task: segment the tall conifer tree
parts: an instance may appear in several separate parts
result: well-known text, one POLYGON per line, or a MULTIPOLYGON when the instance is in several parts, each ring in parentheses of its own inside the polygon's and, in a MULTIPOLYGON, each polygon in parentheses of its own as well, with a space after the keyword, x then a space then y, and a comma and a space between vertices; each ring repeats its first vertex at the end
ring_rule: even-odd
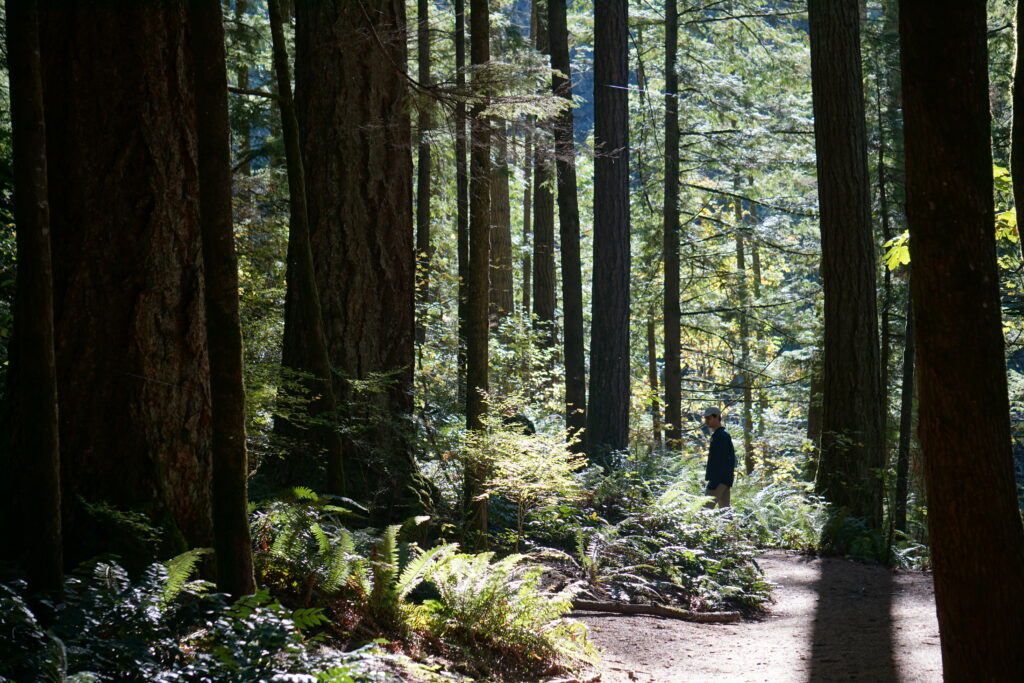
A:
POLYGON ((629 382, 630 274, 628 89, 628 13, 626 0, 596 0, 594 57, 595 97, 594 265, 592 310, 590 379, 587 435, 588 453, 592 459, 604 462, 609 452, 628 448, 629 382))
POLYGON ((860 12, 858 0, 809 0, 809 17, 822 253, 821 273, 824 291, 823 417, 817 490, 838 507, 845 507, 877 529, 882 523, 883 405, 880 389, 879 350, 875 295, 876 259, 872 229, 860 49, 860 12))

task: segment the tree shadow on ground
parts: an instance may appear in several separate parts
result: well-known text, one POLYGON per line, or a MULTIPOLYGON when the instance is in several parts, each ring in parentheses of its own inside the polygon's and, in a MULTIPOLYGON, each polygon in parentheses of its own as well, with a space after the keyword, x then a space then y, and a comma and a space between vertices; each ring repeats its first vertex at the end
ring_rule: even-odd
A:
POLYGON ((827 557, 821 561, 819 578, 815 586, 818 596, 811 647, 810 681, 866 680, 875 681, 899 681, 899 674, 893 654, 894 642, 891 609, 894 585, 891 570, 884 566, 872 567, 870 572, 858 571, 850 572, 851 562, 827 557))

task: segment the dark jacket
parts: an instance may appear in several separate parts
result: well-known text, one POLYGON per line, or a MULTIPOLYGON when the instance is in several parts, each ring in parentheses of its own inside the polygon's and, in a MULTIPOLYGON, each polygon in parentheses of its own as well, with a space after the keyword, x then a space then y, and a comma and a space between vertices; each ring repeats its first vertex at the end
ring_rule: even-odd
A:
POLYGON ((736 466, 736 457, 732 439, 724 427, 720 427, 712 434, 705 478, 708 482, 707 488, 712 489, 723 483, 731 487, 734 481, 734 470, 736 466))

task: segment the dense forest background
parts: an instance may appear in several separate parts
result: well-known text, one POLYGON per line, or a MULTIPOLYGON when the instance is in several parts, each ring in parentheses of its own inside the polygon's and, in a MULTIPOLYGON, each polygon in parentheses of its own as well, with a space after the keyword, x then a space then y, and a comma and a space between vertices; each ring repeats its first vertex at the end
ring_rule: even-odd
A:
MULTIPOLYGON (((932 22, 951 61, 987 65, 987 74, 951 72, 948 111, 936 109, 914 60, 936 59, 896 1, 764 1, 372 0, 326 3, 237 0, 188 8, 60 10, 7 6, 4 80, 0 93, 0 351, 4 375, 5 557, 14 577, 1 595, 7 620, 42 624, 67 643, 100 604, 158 599, 167 616, 150 634, 168 640, 152 667, 236 665, 361 676, 356 654, 329 661, 302 648, 311 630, 348 651, 385 635, 411 654, 438 649, 479 677, 593 661, 578 629, 558 619, 576 597, 750 614, 769 594, 752 559, 757 546, 807 548, 935 572, 947 674, 991 665, 976 644, 1017 632, 1024 609, 981 630, 964 606, 979 595, 953 579, 998 546, 1011 560, 974 581, 1017 581, 1024 560, 1019 511, 1024 502, 1024 263, 1015 210, 1017 134, 1014 101, 1017 2, 940 3, 932 22), (704 512, 701 480, 709 442, 702 411, 720 405, 739 457, 733 511, 704 512), (216 614, 228 652, 205 640, 180 653, 172 632, 195 603, 216 614), (540 564, 578 582, 548 603, 541 596, 540 564), (241 642, 271 633, 284 656, 244 659, 241 642), (958 291, 991 316, 956 326, 958 291), (31 596, 64 591, 64 611, 31 596), (457 653, 487 635, 490 655, 457 653), (946 141, 963 129, 972 157, 946 141), (944 233, 945 221, 981 232, 944 233), (929 461, 928 443, 947 446, 929 461)), ((110 660, 111 677, 139 665, 110 660)), ((40 666, 26 655, 4 666, 40 666)), ((100 652, 99 637, 77 651, 100 652)))

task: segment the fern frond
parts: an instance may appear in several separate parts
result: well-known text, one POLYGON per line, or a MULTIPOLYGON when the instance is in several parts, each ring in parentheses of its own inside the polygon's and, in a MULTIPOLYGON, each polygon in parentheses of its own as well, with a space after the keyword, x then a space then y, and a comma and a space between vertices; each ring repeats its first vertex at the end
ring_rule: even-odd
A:
POLYGON ((202 556, 213 553, 213 549, 204 547, 192 549, 176 556, 164 563, 167 570, 167 579, 163 590, 161 604, 166 605, 179 595, 192 575, 195 568, 202 556))
POLYGON ((329 559, 324 585, 325 589, 332 592, 338 590, 355 571, 358 565, 364 561, 362 557, 356 556, 353 537, 348 530, 341 529, 339 535, 333 555, 329 559))
POLYGON ((422 582, 435 566, 445 562, 458 551, 458 544, 447 544, 435 547, 425 552, 421 551, 415 558, 411 560, 399 576, 395 585, 395 590, 398 600, 403 600, 422 582))
POLYGON ((314 521, 310 528, 310 530, 317 542, 318 551, 321 556, 326 556, 330 551, 331 542, 326 533, 320 525, 320 524, 314 521))
POLYGON ((386 562, 396 568, 399 562, 398 553, 398 545, 397 541, 398 535, 404 525, 402 524, 395 524, 387 527, 381 541, 379 548, 380 561, 386 562))

